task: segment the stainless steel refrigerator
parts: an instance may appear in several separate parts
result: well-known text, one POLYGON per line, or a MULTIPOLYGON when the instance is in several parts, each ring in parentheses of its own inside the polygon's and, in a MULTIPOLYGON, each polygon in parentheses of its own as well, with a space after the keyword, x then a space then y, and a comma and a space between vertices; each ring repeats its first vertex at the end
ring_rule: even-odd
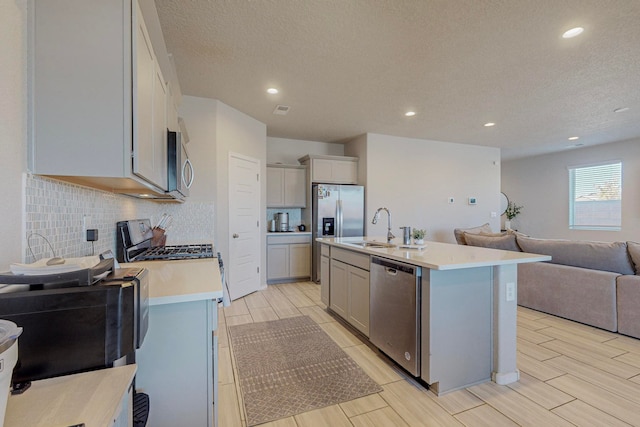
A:
POLYGON ((314 184, 312 188, 312 231, 313 235, 312 244, 312 279, 318 283, 320 279, 320 245, 315 239, 319 237, 345 237, 364 236, 364 186, 351 185, 314 184))

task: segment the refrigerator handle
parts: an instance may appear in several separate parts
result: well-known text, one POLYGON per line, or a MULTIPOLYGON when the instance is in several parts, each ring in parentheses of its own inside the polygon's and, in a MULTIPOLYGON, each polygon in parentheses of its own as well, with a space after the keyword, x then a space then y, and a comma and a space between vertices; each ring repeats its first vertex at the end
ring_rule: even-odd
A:
POLYGON ((338 200, 337 202, 337 206, 336 235, 338 237, 343 237, 342 234, 343 211, 342 208, 342 200, 338 200))

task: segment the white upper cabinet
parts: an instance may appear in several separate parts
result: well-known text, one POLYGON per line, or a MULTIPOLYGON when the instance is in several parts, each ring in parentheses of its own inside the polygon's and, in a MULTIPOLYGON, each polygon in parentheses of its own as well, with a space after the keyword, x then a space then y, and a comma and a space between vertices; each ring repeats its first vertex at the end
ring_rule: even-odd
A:
POLYGON ((136 0, 28 0, 28 29, 30 37, 28 85, 30 97, 29 108, 29 168, 32 173, 50 176, 98 188, 133 194, 152 192, 160 197, 167 187, 167 91, 149 35, 136 0))
POLYGON ((310 169, 310 177, 312 183, 358 184, 358 158, 354 157, 333 156, 309 155, 298 159, 301 164, 307 165, 310 169))
POLYGON ((302 208, 306 207, 306 168, 302 166, 272 165, 267 165, 267 207, 279 208, 281 207, 302 208))

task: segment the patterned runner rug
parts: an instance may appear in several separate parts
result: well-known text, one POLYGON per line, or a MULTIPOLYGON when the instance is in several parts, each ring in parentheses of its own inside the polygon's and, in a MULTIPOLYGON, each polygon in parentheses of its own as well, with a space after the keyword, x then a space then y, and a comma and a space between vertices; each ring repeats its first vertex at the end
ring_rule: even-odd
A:
POLYGON ((232 326, 229 327, 230 340, 237 368, 240 386, 244 403, 248 426, 253 426, 311 410, 328 406, 382 391, 381 387, 376 383, 308 316, 299 316, 280 320, 232 326))

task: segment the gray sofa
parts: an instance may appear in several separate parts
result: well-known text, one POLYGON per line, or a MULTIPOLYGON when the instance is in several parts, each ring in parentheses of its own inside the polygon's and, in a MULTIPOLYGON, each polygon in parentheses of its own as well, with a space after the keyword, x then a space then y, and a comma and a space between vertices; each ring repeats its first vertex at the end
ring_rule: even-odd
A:
POLYGON ((550 255, 552 261, 518 265, 518 301, 519 305, 640 339, 640 263, 640 244, 633 242, 598 242, 532 238, 519 233, 488 233, 486 225, 467 230, 455 229, 454 233, 459 244, 550 255))

